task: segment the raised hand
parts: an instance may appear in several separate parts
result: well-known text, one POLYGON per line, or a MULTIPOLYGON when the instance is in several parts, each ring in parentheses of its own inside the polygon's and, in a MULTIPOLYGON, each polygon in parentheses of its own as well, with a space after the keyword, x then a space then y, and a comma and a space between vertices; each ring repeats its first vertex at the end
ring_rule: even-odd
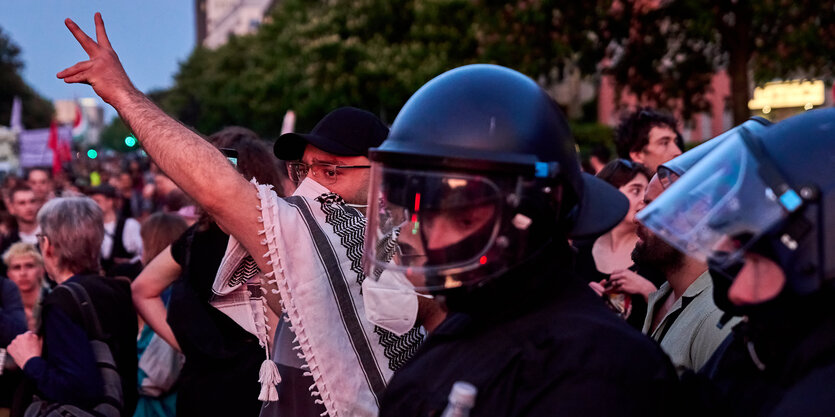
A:
POLYGON ((70 19, 65 19, 65 24, 76 39, 89 56, 89 60, 80 62, 58 73, 57 77, 62 79, 67 83, 83 83, 91 85, 96 93, 106 102, 119 109, 117 103, 127 95, 136 91, 111 45, 106 34, 103 20, 100 13, 95 13, 96 42, 80 29, 77 24, 70 19))
POLYGON ((648 299, 649 294, 657 290, 653 283, 640 275, 628 269, 613 271, 608 281, 609 285, 608 292, 632 294, 639 294, 648 299))

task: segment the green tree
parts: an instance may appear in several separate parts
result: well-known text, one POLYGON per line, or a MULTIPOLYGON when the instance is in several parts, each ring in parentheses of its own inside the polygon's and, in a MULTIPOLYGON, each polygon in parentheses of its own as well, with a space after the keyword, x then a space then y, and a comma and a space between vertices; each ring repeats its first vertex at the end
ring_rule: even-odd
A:
POLYGON ((605 50, 600 33, 607 30, 609 22, 602 18, 611 5, 611 1, 601 0, 582 2, 569 2, 558 0, 519 0, 510 2, 494 0, 477 0, 480 11, 477 23, 477 35, 482 59, 513 68, 534 78, 550 83, 564 80, 566 67, 577 68, 584 74, 594 74, 605 50))
POLYGON ((10 120, 13 99, 16 95, 21 98, 23 110, 22 115, 22 121, 25 128, 32 128, 49 127, 54 112, 51 102, 43 98, 30 87, 23 79, 20 73, 23 68, 23 63, 19 57, 21 50, 8 35, 7 36, 0 27, 0 124, 7 124, 10 120))
POLYGON ((612 32, 610 41, 619 46, 613 50, 611 70, 620 86, 627 86, 638 95, 666 107, 683 106, 685 116, 705 108, 707 104, 704 95, 708 90, 712 74, 719 69, 726 69, 731 80, 731 106, 735 123, 741 123, 750 116, 747 106, 751 90, 751 73, 754 82, 760 83, 778 78, 801 78, 831 76, 835 46, 835 0, 670 0, 661 2, 658 8, 646 8, 647 2, 633 1, 616 2, 609 15, 609 21, 619 22, 621 30, 612 32))
POLYGON ((478 9, 469 0, 417 0, 394 3, 382 0, 347 0, 317 1, 287 0, 280 4, 267 22, 253 35, 231 38, 228 43, 214 50, 197 48, 182 66, 175 78, 175 87, 162 99, 163 107, 184 122, 208 133, 230 124, 244 125, 267 137, 279 134, 284 113, 292 108, 297 114, 297 129, 308 129, 327 112, 339 106, 351 105, 375 112, 385 121, 391 122, 408 97, 424 83, 445 70, 476 61, 477 47, 471 23, 478 9))
POLYGON ((122 152, 133 150, 125 144, 125 138, 133 134, 121 119, 122 118, 116 117, 106 126, 105 126, 100 135, 100 143, 102 147, 122 152))

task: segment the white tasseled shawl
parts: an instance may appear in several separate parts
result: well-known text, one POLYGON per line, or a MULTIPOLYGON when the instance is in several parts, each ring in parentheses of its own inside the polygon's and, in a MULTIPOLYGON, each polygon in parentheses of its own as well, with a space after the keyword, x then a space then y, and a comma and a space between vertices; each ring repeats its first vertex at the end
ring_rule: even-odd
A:
MULTIPOLYGON (((339 197, 310 179, 302 182, 293 197, 278 198, 269 186, 255 184, 260 202, 263 243, 267 246, 266 258, 274 270, 266 274, 269 290, 280 293, 283 311, 296 337, 294 349, 298 350, 316 384, 309 389, 318 402, 322 402, 330 416, 376 416, 379 408, 379 396, 395 370, 413 354, 424 336, 418 327, 400 337, 376 326, 366 319, 361 292, 361 284, 365 277, 362 272, 361 261, 365 218, 356 210, 345 205, 339 197)), ((240 258, 243 247, 235 241, 223 261, 240 258)))

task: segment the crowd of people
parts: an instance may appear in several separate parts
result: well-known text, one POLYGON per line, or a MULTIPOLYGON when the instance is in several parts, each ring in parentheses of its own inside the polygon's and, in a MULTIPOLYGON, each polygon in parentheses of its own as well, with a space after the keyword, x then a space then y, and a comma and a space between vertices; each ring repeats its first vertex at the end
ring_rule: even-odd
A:
POLYGON ((588 165, 596 175, 583 172, 567 122, 553 100, 531 78, 494 65, 471 65, 451 70, 428 82, 408 100, 390 128, 368 111, 344 106, 327 113, 310 132, 281 134, 271 149, 255 133, 232 126, 205 138, 175 121, 134 88, 108 40, 100 14, 96 15, 96 41, 68 20, 68 28, 91 58, 57 74, 67 82, 84 82, 117 110, 139 139, 151 160, 133 158, 84 178, 97 179, 81 186, 39 168, 4 183, 0 296, 0 404, 12 416, 219 415, 306 416, 632 416, 703 415, 758 416, 835 415, 829 384, 835 380, 835 218, 835 181, 829 173, 835 161, 835 110, 814 110, 775 124, 755 118, 686 152, 675 118, 652 108, 637 108, 622 117, 614 138, 618 159, 596 151, 588 165))

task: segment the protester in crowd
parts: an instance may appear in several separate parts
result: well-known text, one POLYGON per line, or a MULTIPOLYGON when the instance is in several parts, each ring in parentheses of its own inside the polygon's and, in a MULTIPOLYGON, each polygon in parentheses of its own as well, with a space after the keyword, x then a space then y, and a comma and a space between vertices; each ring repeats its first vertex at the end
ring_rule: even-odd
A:
POLYGON ((101 248, 102 269, 109 272, 116 265, 134 262, 140 259, 142 254, 142 241, 140 231, 140 223, 135 219, 122 217, 118 206, 119 198, 116 189, 109 185, 102 185, 90 189, 87 194, 98 204, 103 213, 104 228, 105 233, 101 248))
MULTIPOLYGON (((209 304, 213 297, 212 285, 230 238, 205 214, 202 219, 150 261, 133 285, 133 296, 138 311, 159 336, 184 353, 187 360, 180 376, 177 403, 178 414, 225 415, 256 415, 260 409, 258 376, 264 352, 256 336, 249 333, 232 319, 209 304), (206 402, 206 397, 227 396, 236 400, 220 403, 206 402), (171 300, 166 314, 161 296, 170 286, 171 300)), ((208 138, 211 143, 238 151, 238 167, 247 178, 256 178, 259 182, 280 184, 281 173, 274 170, 275 158, 263 142, 250 130, 231 126, 208 138)), ((250 273, 255 272, 254 261, 250 259, 250 273)))
POLYGON ((37 235, 39 228, 36 219, 38 211, 44 203, 30 187, 22 185, 11 191, 11 205, 10 210, 15 218, 15 225, 8 238, 9 245, 2 248, 5 250, 12 243, 19 241, 31 244, 37 244, 37 235))
POLYGON ((611 157, 611 151, 608 146, 601 144, 597 144, 591 149, 588 160, 588 165, 590 169, 590 173, 594 175, 598 174, 610 161, 611 157))
POLYGON ((0 306, 0 349, 4 349, 16 336, 26 331, 27 321, 20 293, 14 282, 4 277, 0 277, 0 302, 3 302, 0 306))
POLYGON ((40 302, 45 290, 44 282, 45 274, 42 256, 35 246, 18 241, 3 253, 3 261, 7 267, 9 279, 16 284, 22 299, 27 321, 27 326, 30 331, 37 331, 36 323, 39 314, 40 302))
MULTIPOLYGON (((338 407, 355 406, 357 415, 376 415, 376 399, 389 376, 411 356, 422 339, 422 333, 415 326, 416 320, 429 331, 442 319, 443 313, 429 302, 420 314, 419 300, 408 292, 400 305, 396 293, 387 293, 387 299, 375 304, 377 289, 365 286, 359 260, 363 247, 362 234, 365 224, 363 215, 368 191, 368 148, 381 144, 389 131, 373 114, 355 108, 343 107, 330 112, 307 134, 287 133, 277 139, 274 150, 277 156, 286 163, 290 178, 300 186, 288 201, 292 205, 321 207, 321 212, 306 208, 305 221, 311 227, 333 229, 333 234, 326 237, 331 242, 310 242, 309 237, 297 229, 272 249, 282 254, 294 239, 307 239, 302 244, 306 250, 330 255, 325 264, 315 265, 304 259, 307 254, 283 254, 293 269, 282 274, 277 286, 287 285, 282 293, 290 320, 281 320, 274 345, 275 354, 282 380, 278 388, 279 403, 265 406, 261 416, 314 416, 338 407), (354 310, 338 311, 335 303, 322 308, 317 294, 292 296, 292 288, 304 288, 308 273, 318 277, 314 284, 323 291, 333 285, 340 287, 333 297, 362 297, 362 304, 355 305, 354 310), (352 363, 348 342, 326 336, 335 333, 344 322, 355 327, 362 326, 362 331, 352 330, 345 335, 353 340, 368 338, 375 343, 357 346, 357 354, 374 355, 374 363, 366 361, 359 370, 352 363), (312 353, 317 350, 342 354, 330 366, 350 366, 353 373, 337 376, 334 369, 328 374, 306 372, 305 368, 317 366, 312 353), (315 315, 329 317, 330 328, 310 322, 315 315), (313 340, 294 342, 302 326, 307 335, 315 335, 313 340), (344 271, 316 271, 320 267, 333 268, 335 263, 343 264, 344 271), (312 399, 307 386, 316 385, 318 400, 312 399), (398 311, 388 312, 380 308, 381 303, 388 303, 398 311), (353 315, 366 316, 371 321, 353 322, 353 315), (349 386, 369 383, 356 394, 349 386), (341 400, 337 396, 356 397, 355 404, 341 400), (306 309, 311 318, 306 319, 295 309, 306 309), (398 322, 394 325, 376 320, 380 318, 398 322), (364 374, 373 374, 369 382, 362 380, 364 374), (305 352, 306 358, 295 355, 297 349, 305 352), (329 253, 337 250, 341 252, 336 258, 329 253), (329 395, 337 398, 332 403, 326 399, 329 395), (372 367, 384 367, 381 373, 372 367), (316 223, 310 220, 315 215, 316 223)), ((270 221, 297 222, 291 209, 287 217, 273 217, 270 221)), ((267 232, 268 236, 282 231, 277 228, 267 232)))
POLYGON ((176 200, 181 198, 184 193, 177 186, 167 175, 161 172, 158 172, 153 175, 154 180, 151 186, 152 193, 151 194, 152 201, 154 202, 153 207, 158 210, 164 210, 173 206, 180 206, 176 200), (173 198, 175 201, 171 201, 173 198))
MULTIPOLYGON (((101 16, 96 14, 97 44, 70 20, 66 21, 69 29, 92 58, 57 74, 67 82, 84 82, 93 86, 97 94, 116 108, 152 158, 184 191, 195 199, 235 240, 226 258, 224 271, 237 270, 231 261, 246 258, 240 254, 251 253, 259 269, 268 275, 271 282, 264 286, 266 298, 276 300, 273 290, 279 291, 295 334, 305 334, 296 342, 316 388, 298 401, 321 405, 333 415, 340 409, 357 416, 377 415, 377 399, 392 372, 410 357, 422 339, 421 329, 414 325, 421 307, 434 304, 418 302, 418 296, 408 292, 390 292, 383 299, 392 303, 382 306, 367 305, 366 294, 379 292, 361 290, 361 283, 367 282, 360 266, 365 219, 360 211, 348 204, 365 205, 369 175, 365 151, 381 141, 379 132, 386 129, 380 122, 368 123, 368 116, 357 117, 349 124, 361 129, 330 130, 320 132, 321 142, 298 141, 294 152, 303 162, 290 168, 298 174, 307 174, 292 198, 281 199, 266 185, 255 186, 239 175, 223 155, 197 135, 166 115, 132 85, 107 38, 101 16), (390 307, 377 316, 379 326, 366 319, 366 308, 390 307), (298 286, 307 286, 312 291, 302 291, 298 286), (350 305, 336 303, 352 299, 350 305)), ((263 362, 262 398, 276 400, 279 396, 270 384, 280 379, 274 364, 263 362)), ((237 281, 231 287, 219 276, 222 291, 243 289, 244 282, 237 281)), ((285 384, 282 376, 282 388, 301 395, 294 385, 285 384)), ((353 109, 345 114, 354 115, 369 113, 353 109)))
POLYGON ((144 222, 141 228, 141 234, 143 246, 142 261, 143 265, 146 265, 157 256, 184 233, 188 227, 184 219, 177 214, 160 212, 152 215, 144 222))
POLYGON ((411 97, 394 121, 389 139, 369 153, 373 165, 369 213, 365 258, 369 278, 382 280, 386 272, 405 274, 418 290, 442 296, 450 316, 430 335, 416 356, 394 375, 382 399, 380 416, 422 416, 436 414, 445 409, 454 382, 467 381, 478 389, 470 416, 565 415, 601 416, 624 415, 668 415, 675 387, 675 373, 661 350, 610 312, 572 271, 572 252, 566 238, 588 238, 601 235, 622 221, 629 203, 615 188, 588 174, 581 174, 567 122, 557 106, 534 81, 510 69, 489 65, 472 65, 452 70, 427 83, 411 97))
POLYGON ((22 378, 22 374, 16 366, 11 358, 7 356, 6 348, 13 339, 26 331, 26 317, 23 304, 18 290, 14 283, 5 277, 0 276, 0 414, 8 412, 14 401, 14 394, 22 378))
POLYGON ((22 179, 13 173, 8 173, 3 177, 2 184, 2 193, 3 205, 6 210, 8 210, 11 204, 11 191, 19 185, 23 183, 22 179))
POLYGON ((835 407, 830 387, 835 378, 835 315, 831 307, 835 299, 835 252, 832 202, 835 191, 835 176, 831 175, 834 138, 832 129, 835 109, 823 109, 803 113, 761 130, 740 129, 696 164, 641 214, 641 221, 654 232, 690 255, 707 260, 714 282, 714 296, 722 311, 746 316, 700 373, 709 386, 687 386, 701 401, 692 403, 691 415, 723 415, 814 416, 834 415, 835 407))
POLYGON ((41 317, 42 327, 38 333, 28 332, 18 336, 8 347, 8 351, 36 388, 38 398, 30 407, 42 410, 56 404, 88 410, 107 408, 126 416, 132 413, 136 403, 136 316, 130 301, 129 282, 122 280, 98 276, 100 249, 104 234, 102 213, 96 203, 86 197, 56 198, 45 204, 38 214, 38 222, 42 230, 39 238, 46 271, 59 284, 43 301, 41 317), (101 364, 106 359, 102 353, 105 345, 112 357, 108 365, 101 364))
MULTIPOLYGON (((8 279, 0 278, 0 285, 4 286, 1 291, 4 298, 19 297, 17 301, 5 299, 1 308, 6 316, 17 313, 14 304, 22 301, 22 308, 25 315, 25 323, 29 331, 36 331, 41 299, 47 293, 43 284, 44 276, 42 257, 35 247, 27 243, 17 242, 10 247, 3 255, 3 262, 8 268, 8 279), (20 295, 14 295, 19 291, 20 295)), ((0 408, 13 408, 18 411, 20 401, 27 404, 26 391, 20 386, 23 379, 23 373, 10 357, 6 357, 5 366, 0 365, 3 370, 0 376, 0 408)), ((26 331, 25 327, 12 326, 15 336, 26 331)), ((0 345, 3 349, 12 338, 9 338, 0 345)), ((11 320, 5 316, 2 321, 11 320)))
MULTIPOLYGON (((174 385, 178 378, 183 364, 182 355, 160 337, 146 324, 142 329, 138 338, 137 347, 139 357, 137 386, 140 394, 134 417, 163 417, 176 415, 176 392, 174 385)), ((184 219, 175 214, 159 212, 152 215, 142 224, 141 232, 143 245, 142 265, 147 264, 185 232, 188 227, 184 219)), ((163 302, 167 303, 171 292, 166 290, 162 295, 163 302)))
POLYGON ((127 218, 134 218, 142 220, 145 214, 145 204, 141 192, 141 188, 134 187, 134 177, 128 172, 123 171, 118 174, 116 187, 120 202, 121 211, 120 216, 127 218))
POLYGON ((45 202, 55 197, 55 184, 54 184, 51 172, 45 168, 31 168, 27 174, 27 184, 35 194, 37 198, 44 202, 45 202))
MULTIPOLYGON (((10 192, 10 204, 9 209, 14 219, 13 223, 8 234, 0 237, 0 253, 4 253, 13 244, 17 242, 22 242, 34 245, 38 245, 37 235, 40 231, 36 218, 37 214, 43 203, 27 185, 20 185, 10 192)), ((0 264, 0 274, 7 275, 7 266, 4 264, 0 264)))
MULTIPOLYGON (((713 300, 711 276, 704 261, 686 255, 640 225, 638 231, 639 240, 633 253, 635 264, 652 266, 664 274, 666 281, 656 292, 650 295, 647 312, 642 331, 657 341, 669 356, 680 374, 688 370, 698 370, 706 363, 729 333, 731 326, 717 326, 723 315, 713 300)), ((656 174, 650 181, 645 194, 644 203, 649 205, 665 190, 656 174)), ((732 324, 738 322, 738 317, 732 324)))
POLYGON ((578 275, 590 281, 590 286, 598 292, 618 314, 627 319, 628 323, 637 329, 641 329, 646 315, 648 298, 664 281, 664 275, 644 265, 636 265, 632 259, 632 253, 638 238, 636 232, 638 225, 634 217, 643 205, 643 199, 650 176, 649 171, 640 164, 622 159, 616 159, 608 164, 596 176, 617 188, 629 201, 629 210, 623 220, 611 230, 596 239, 582 240, 574 240, 573 244, 578 250, 575 270, 578 275))
POLYGON ((638 109, 622 118, 616 130, 615 143, 619 157, 643 164, 654 174, 658 166, 672 159, 681 154, 684 148, 683 139, 677 129, 677 122, 673 117, 650 108, 644 107, 638 109))

